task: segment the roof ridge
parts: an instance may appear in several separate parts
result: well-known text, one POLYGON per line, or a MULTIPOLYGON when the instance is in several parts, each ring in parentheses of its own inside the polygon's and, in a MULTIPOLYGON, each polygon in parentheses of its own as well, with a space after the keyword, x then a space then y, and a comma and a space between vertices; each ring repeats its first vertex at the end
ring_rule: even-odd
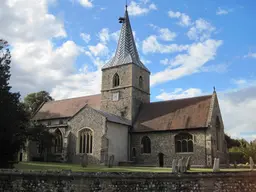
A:
POLYGON ((77 99, 85 97, 88 97, 100 95, 102 94, 94 94, 96 95, 91 95, 83 96, 75 97, 64 99, 58 100, 54 100, 46 102, 45 103, 59 102, 68 100, 77 99))
POLYGON ((168 102, 180 100, 185 100, 198 98, 203 97, 212 97, 212 94, 208 94, 210 95, 204 95, 192 97, 181 98, 169 100, 160 101, 150 102, 150 104, 159 103, 164 102, 168 102))

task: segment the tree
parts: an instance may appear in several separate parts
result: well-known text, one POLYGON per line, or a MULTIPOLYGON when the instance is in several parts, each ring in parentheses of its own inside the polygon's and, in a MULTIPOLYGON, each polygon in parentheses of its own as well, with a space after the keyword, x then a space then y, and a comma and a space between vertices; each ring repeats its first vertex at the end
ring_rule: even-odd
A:
POLYGON ((240 145, 239 139, 234 139, 229 136, 226 134, 225 135, 225 139, 227 143, 227 148, 229 149, 233 147, 239 147, 240 145))
POLYGON ((19 97, 20 99, 20 93, 14 93, 10 92, 11 86, 9 85, 9 81, 11 76, 10 71, 11 56, 10 52, 8 48, 8 42, 4 40, 0 39, 0 167, 4 168, 9 167, 11 161, 13 162, 17 157, 17 153, 24 147, 26 139, 26 130, 29 120, 29 115, 24 109, 24 105, 20 102, 19 97))
POLYGON ((256 143, 252 142, 246 142, 245 140, 241 140, 240 143, 241 143, 239 148, 240 150, 244 155, 244 156, 247 160, 248 161, 249 161, 249 157, 252 157, 255 162, 256 158, 256 143))
POLYGON ((50 133, 46 126, 42 124, 35 122, 31 122, 30 124, 30 128, 27 129, 27 137, 29 141, 33 141, 37 143, 41 149, 40 152, 40 156, 44 155, 44 161, 47 161, 47 157, 48 153, 49 152, 51 147, 52 147, 53 143, 54 134, 50 133))
POLYGON ((24 103, 27 109, 31 114, 32 115, 34 115, 42 103, 49 101, 52 101, 53 99, 48 92, 44 91, 39 91, 41 92, 32 93, 28 94, 24 99, 24 103))

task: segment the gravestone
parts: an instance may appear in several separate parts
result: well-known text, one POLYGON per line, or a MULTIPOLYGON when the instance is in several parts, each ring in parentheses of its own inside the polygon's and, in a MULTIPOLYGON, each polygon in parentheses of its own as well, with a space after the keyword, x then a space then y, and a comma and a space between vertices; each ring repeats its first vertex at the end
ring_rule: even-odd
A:
POLYGON ((191 164, 191 157, 190 155, 187 159, 186 164, 186 170, 190 170, 191 164))
POLYGON ((172 171, 173 173, 177 173, 178 172, 177 161, 176 159, 173 159, 172 164, 172 171))
POLYGON ((249 158, 250 166, 250 170, 253 171, 254 167, 254 162, 252 158, 252 157, 249 158))
POLYGON ((112 155, 109 157, 109 161, 108 166, 109 168, 113 167, 114 161, 114 155, 112 155))
POLYGON ((182 156, 182 158, 178 160, 178 172, 183 172, 184 169, 182 168, 184 167, 183 160, 184 159, 182 156))
POLYGON ((80 155, 80 163, 82 167, 87 167, 88 163, 88 156, 85 152, 85 154, 80 155))
POLYGON ((214 158, 213 172, 217 172, 220 171, 219 166, 219 158, 214 158))

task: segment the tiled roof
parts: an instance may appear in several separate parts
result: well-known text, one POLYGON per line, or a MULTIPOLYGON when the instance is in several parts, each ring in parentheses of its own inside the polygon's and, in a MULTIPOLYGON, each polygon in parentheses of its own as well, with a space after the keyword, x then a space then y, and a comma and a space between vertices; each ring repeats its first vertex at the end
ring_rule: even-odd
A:
POLYGON ((149 73, 149 71, 140 60, 139 56, 134 39, 127 10, 126 9, 124 19, 121 30, 119 38, 118 44, 115 55, 111 60, 102 67, 102 69, 105 69, 110 68, 116 66, 133 63, 134 64, 148 71, 149 73))
POLYGON ((97 95, 93 95, 68 99, 46 102, 39 110, 33 118, 35 120, 51 119, 58 118, 65 118, 74 116, 79 110, 83 108, 86 104, 93 108, 98 109, 100 108, 101 95, 99 94, 97 95))
POLYGON ((204 127, 206 127, 209 110, 211 102, 212 95, 203 96, 190 98, 172 100, 161 102, 155 102, 146 104, 142 104, 142 105, 133 129, 134 132, 159 131, 169 130, 190 129, 204 127))

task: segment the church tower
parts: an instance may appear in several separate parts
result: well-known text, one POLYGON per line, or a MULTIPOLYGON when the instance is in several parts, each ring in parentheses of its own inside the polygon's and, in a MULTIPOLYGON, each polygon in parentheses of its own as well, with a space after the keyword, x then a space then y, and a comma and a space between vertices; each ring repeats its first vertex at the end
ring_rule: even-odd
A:
POLYGON ((138 113, 140 104, 150 102, 150 72, 144 65, 140 60, 139 56, 134 39, 126 5, 125 16, 119 18, 119 23, 122 23, 122 26, 119 38, 118 44, 115 55, 111 60, 102 67, 102 76, 101 99, 101 110, 110 113, 129 119, 133 122, 135 118, 138 113))

